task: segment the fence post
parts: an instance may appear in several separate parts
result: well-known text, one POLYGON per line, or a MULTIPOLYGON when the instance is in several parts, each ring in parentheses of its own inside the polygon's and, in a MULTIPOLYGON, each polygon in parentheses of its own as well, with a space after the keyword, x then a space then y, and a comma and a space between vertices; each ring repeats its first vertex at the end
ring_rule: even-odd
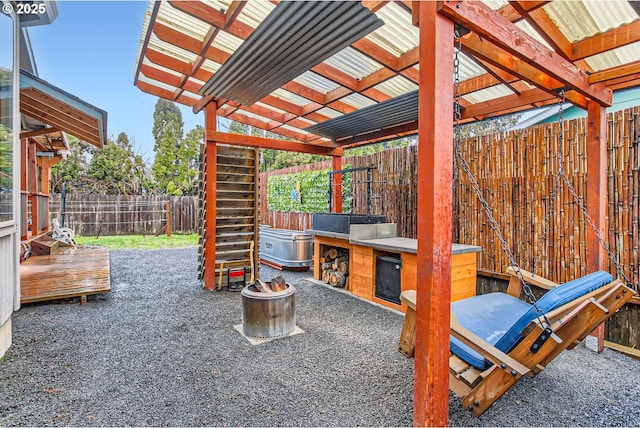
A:
POLYGON ((171 202, 167 200, 166 205, 166 211, 167 215, 166 224, 166 234, 169 238, 171 235, 171 202))

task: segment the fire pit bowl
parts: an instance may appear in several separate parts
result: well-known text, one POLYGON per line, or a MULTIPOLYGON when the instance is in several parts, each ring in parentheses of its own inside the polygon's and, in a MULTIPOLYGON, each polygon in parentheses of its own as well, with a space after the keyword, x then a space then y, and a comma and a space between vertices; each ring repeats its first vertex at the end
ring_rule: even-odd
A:
POLYGON ((254 285, 250 285, 244 288, 241 293, 242 297, 243 322, 242 323, 243 332, 245 336, 255 338, 277 338, 286 336, 294 330, 295 326, 295 288, 289 284, 285 284, 287 288, 282 291, 268 293, 260 292, 254 285))

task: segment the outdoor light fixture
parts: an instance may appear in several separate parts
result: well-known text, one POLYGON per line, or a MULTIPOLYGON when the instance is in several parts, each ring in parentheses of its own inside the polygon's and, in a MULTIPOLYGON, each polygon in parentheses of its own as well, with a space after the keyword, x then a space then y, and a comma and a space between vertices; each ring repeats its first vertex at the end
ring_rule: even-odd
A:
POLYGON ((332 139, 333 141, 415 121, 418 119, 418 91, 416 90, 411 92, 371 106, 366 107, 348 114, 305 128, 305 131, 332 139))
POLYGON ((385 23, 359 2, 348 1, 324 2, 295 2, 281 2, 253 32, 200 90, 200 94, 232 100, 248 107, 300 75, 381 26, 385 23))

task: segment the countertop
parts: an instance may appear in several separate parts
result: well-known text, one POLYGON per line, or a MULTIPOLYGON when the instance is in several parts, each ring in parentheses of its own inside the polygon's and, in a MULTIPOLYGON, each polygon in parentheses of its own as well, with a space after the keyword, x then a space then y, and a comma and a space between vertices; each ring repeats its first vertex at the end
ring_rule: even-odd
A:
MULTIPOLYGON (((349 235, 340 233, 314 230, 308 230, 304 232, 315 235, 346 240, 352 244, 370 247, 395 252, 417 253, 417 240, 412 238, 396 237, 355 240, 350 240, 349 235)), ((481 247, 466 244, 452 243, 452 255, 482 251, 481 247)))

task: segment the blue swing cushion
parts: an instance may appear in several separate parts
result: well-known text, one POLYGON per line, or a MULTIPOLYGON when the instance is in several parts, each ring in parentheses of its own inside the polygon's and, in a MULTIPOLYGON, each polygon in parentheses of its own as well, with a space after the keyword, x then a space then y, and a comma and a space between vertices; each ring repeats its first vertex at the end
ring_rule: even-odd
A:
MULTIPOLYGON (((452 303, 451 307, 452 313, 456 315, 458 323, 503 352, 508 353, 523 339, 521 332, 536 318, 535 307, 515 297, 502 293, 492 293, 473 297, 452 303)), ((560 285, 545 293, 536 303, 539 309, 546 313, 553 310, 611 282, 613 278, 608 272, 598 271, 560 285)), ((454 337, 451 337, 450 346, 451 352, 477 369, 483 371, 491 367, 492 363, 454 337)))

